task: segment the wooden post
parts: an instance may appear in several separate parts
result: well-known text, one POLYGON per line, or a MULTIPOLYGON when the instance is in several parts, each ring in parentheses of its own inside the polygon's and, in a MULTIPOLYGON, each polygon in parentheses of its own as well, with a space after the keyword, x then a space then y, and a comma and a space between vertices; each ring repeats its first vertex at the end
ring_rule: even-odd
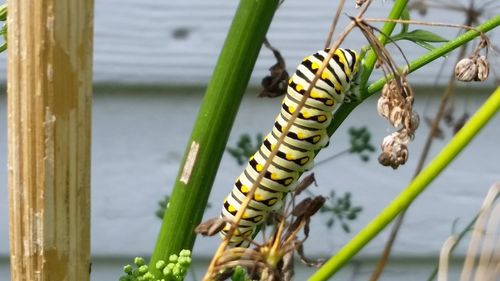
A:
POLYGON ((37 280, 50 281, 89 281, 90 249, 90 131, 92 80, 93 0, 8 0, 8 166, 11 276, 13 281, 37 280))

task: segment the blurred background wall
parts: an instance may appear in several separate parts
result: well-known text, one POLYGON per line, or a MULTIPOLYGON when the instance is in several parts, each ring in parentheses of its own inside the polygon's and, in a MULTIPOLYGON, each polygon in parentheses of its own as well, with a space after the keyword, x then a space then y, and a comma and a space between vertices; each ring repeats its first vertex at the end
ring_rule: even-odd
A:
MULTIPOLYGON (((212 0, 158 1, 107 0, 95 2, 94 81, 92 164, 92 281, 117 280, 123 265, 132 262, 134 256, 148 257, 155 243, 160 221, 155 215, 160 200, 170 192, 206 85, 209 80, 238 1, 212 0)), ((314 193, 328 195, 332 189, 339 195, 351 191, 353 203, 364 208, 357 220, 350 224, 351 232, 346 234, 337 223, 332 229, 326 226, 329 217, 325 214, 315 217, 312 222, 312 234, 305 247, 310 256, 329 256, 380 211, 410 181, 429 127, 424 120, 425 116, 432 117, 437 108, 439 96, 451 73, 455 56, 451 55, 435 62, 410 77, 416 92, 416 108, 421 117, 421 127, 410 147, 410 162, 396 171, 379 165, 376 159, 380 142, 392 129, 376 112, 376 97, 372 97, 356 109, 331 140, 330 145, 319 154, 317 161, 349 148, 348 128, 366 126, 372 134, 372 143, 377 149, 368 162, 362 162, 358 156, 346 155, 314 169, 318 182, 314 193)), ((500 117, 497 116, 456 160, 411 207, 395 246, 392 261, 381 280, 425 280, 435 266, 441 245, 448 236, 464 227, 476 214, 489 187, 500 178, 498 139, 500 135, 500 117)), ((322 48, 336 7, 336 1, 319 0, 314 2, 287 0, 278 11, 269 31, 268 39, 284 56, 290 74, 304 56, 322 48)), ((280 99, 256 98, 260 81, 275 62, 271 52, 263 47, 228 144, 234 147, 241 134, 267 133, 278 110, 280 99)), ((4 89, 0 97, 0 168, 0 236, 0 280, 9 280, 8 255, 8 208, 6 168, 6 97, 4 89)), ((352 264, 339 273, 335 280, 366 280, 388 236, 388 231, 384 231, 358 255, 352 264)), ((230 191, 233 181, 242 169, 230 155, 226 153, 220 167, 205 217, 210 218, 218 215, 223 197, 230 191)), ((458 117, 465 113, 472 114, 499 83, 493 72, 487 83, 470 85, 459 84, 460 89, 453 102, 458 117)), ((199 279, 218 242, 218 238, 198 238, 195 247, 195 280, 199 279)), ((440 11, 428 12, 424 19, 416 14, 415 19, 420 19, 460 23, 463 18, 458 12, 440 11)), ((390 7, 390 2, 376 1, 368 14, 372 17, 385 17, 390 7)), ((426 52, 423 48, 403 42, 401 46, 410 60, 426 52)), ((451 136, 453 130, 443 127, 445 139, 435 141, 430 154, 435 155, 451 136)), ((366 44, 356 32, 342 46, 357 49, 366 44)), ((6 53, 0 54, 0 83, 6 84, 6 53)), ((458 31, 451 29, 431 28, 445 38, 453 38, 458 31)), ((299 268, 296 280, 304 280, 313 270, 299 268)), ((463 257, 465 246, 462 242, 456 257, 463 257)), ((491 66, 498 65, 498 56, 490 56, 491 66)), ((456 275, 461 264, 457 261, 452 264, 456 275)), ((485 11, 484 18, 493 16, 496 11, 485 11)), ((347 16, 342 16, 339 28, 347 22, 347 16)), ((346 12, 353 16, 356 10, 350 6, 346 12)), ((497 30, 491 37, 494 43, 499 34, 497 30)), ((396 48, 390 47, 401 61, 396 48)))

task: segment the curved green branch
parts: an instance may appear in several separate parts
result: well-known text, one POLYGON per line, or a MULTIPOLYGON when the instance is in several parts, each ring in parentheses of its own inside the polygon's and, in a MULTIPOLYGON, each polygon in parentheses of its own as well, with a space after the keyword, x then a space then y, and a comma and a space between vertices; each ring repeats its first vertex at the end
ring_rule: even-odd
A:
POLYGON ((456 135, 452 139, 433 160, 387 207, 341 249, 322 267, 308 280, 313 281, 319 281, 326 280, 341 268, 358 252, 394 219, 401 211, 406 209, 413 201, 454 159, 489 121, 500 108, 500 87, 498 87, 492 95, 456 135))
MULTIPOLYGON (((480 35, 478 32, 471 30, 433 50, 413 61, 409 65, 409 73, 413 72, 418 69, 451 52, 460 46, 476 38, 480 35)), ((336 122, 332 122, 328 128, 328 134, 331 136, 338 128, 351 112, 364 100, 380 90, 381 90, 386 81, 386 78, 381 78, 367 87, 362 94, 362 99, 357 102, 342 104, 335 113, 335 118, 336 122)), ((500 25, 500 16, 496 16, 476 27, 476 29, 484 33, 494 29, 500 25)))

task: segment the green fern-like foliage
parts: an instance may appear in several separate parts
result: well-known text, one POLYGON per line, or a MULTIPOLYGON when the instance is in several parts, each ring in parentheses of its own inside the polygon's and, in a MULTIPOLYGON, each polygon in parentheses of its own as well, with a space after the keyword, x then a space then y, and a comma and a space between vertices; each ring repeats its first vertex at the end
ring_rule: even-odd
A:
POLYGON ((241 135, 235 147, 228 147, 227 150, 236 160, 240 166, 245 164, 248 159, 258 150, 264 136, 260 133, 255 136, 254 142, 249 134, 245 134, 241 135))
POLYGON ((369 154, 375 152, 375 147, 371 143, 371 134, 369 130, 365 127, 356 128, 354 127, 349 127, 350 143, 351 147, 349 153, 354 154, 358 154, 363 162, 369 161, 369 154))

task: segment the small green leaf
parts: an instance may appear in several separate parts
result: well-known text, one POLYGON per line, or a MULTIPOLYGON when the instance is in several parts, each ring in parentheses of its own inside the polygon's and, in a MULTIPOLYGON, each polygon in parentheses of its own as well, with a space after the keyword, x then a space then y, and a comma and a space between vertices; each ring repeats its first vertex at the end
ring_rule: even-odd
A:
POLYGON ((430 51, 436 48, 437 47, 435 47, 429 43, 422 41, 414 41, 414 43, 430 51))
POLYGON ((448 42, 448 40, 432 32, 424 30, 420 30, 419 29, 404 33, 402 33, 398 34, 390 38, 394 41, 403 40, 409 40, 414 42, 418 41, 431 42, 448 42))

